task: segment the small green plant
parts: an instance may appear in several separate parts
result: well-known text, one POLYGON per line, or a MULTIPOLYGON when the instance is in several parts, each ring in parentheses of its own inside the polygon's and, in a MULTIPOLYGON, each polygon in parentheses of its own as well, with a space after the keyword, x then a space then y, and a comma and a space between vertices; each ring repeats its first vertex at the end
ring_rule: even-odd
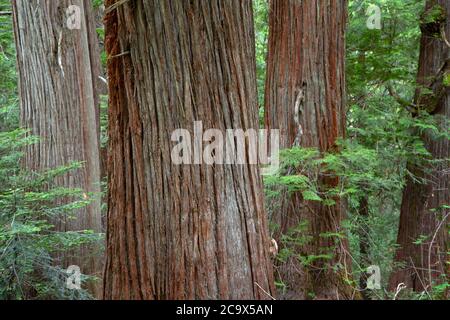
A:
POLYGON ((443 78, 443 83, 445 87, 450 87, 450 73, 446 73, 443 78))
MULTIPOLYGON (((51 222, 57 219, 66 218, 70 219, 73 212, 89 204, 82 190, 71 190, 57 187, 53 185, 54 179, 80 167, 79 163, 37 174, 31 174, 23 170, 19 165, 23 155, 21 151, 28 145, 34 143, 36 139, 28 136, 24 130, 16 130, 11 132, 0 133, 0 299, 18 300, 29 299, 91 299, 92 297, 84 290, 69 290, 66 286, 67 274, 63 267, 58 265, 57 256, 84 245, 90 245, 98 242, 102 236, 87 230, 78 232, 57 232, 51 222)), ((82 282, 93 281, 90 277, 82 276, 82 282)))
POLYGON ((435 5, 426 11, 422 18, 423 23, 427 24, 432 23, 445 21, 446 17, 445 7, 444 9, 441 5, 435 5))

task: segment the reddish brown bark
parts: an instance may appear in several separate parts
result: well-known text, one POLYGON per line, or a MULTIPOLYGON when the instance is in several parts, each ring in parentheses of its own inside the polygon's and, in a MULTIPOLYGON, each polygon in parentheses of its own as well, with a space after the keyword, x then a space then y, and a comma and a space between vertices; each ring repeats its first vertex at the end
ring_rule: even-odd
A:
MULTIPOLYGON (((323 152, 331 152, 336 150, 336 139, 344 136, 345 124, 345 34, 347 2, 339 0, 309 1, 281 0, 272 0, 270 4, 269 45, 265 108, 266 116, 265 120, 267 129, 281 129, 281 148, 290 148, 295 146, 319 148, 323 152)), ((345 213, 341 203, 328 207, 316 202, 303 201, 301 194, 284 194, 278 211, 274 213, 274 222, 279 225, 282 234, 308 220, 310 227, 309 233, 314 237, 311 243, 295 250, 294 255, 318 255, 330 247, 334 254, 333 264, 339 262, 349 268, 345 254, 346 245, 343 241, 336 248, 332 239, 326 239, 319 234, 330 232, 341 232, 341 222, 345 213)), ((277 273, 281 281, 288 285, 287 297, 303 299, 309 297, 311 292, 320 299, 352 298, 352 291, 342 281, 342 274, 333 273, 322 259, 308 267, 301 265, 296 257, 291 257, 288 262, 277 265, 277 273)), ((323 188, 336 186, 339 180, 331 175, 327 178, 321 176, 319 183, 323 188)))
MULTIPOLYGON (((74 218, 69 217, 59 218, 52 221, 57 231, 69 231, 92 230, 101 233, 99 140, 98 100, 96 87, 99 69, 98 47, 96 31, 92 19, 92 2, 87 0, 65 1, 13 0, 12 4, 18 68, 21 115, 21 126, 30 129, 30 133, 41 138, 40 142, 27 148, 25 155, 25 167, 35 172, 68 165, 74 162, 84 162, 83 168, 60 177, 55 182, 57 186, 69 188, 79 188, 95 195, 91 205, 77 211, 74 218), (71 30, 67 28, 66 9, 71 5, 78 5, 81 10, 81 30, 71 30)), ((83 273, 101 275, 100 261, 91 248, 83 247, 80 251, 67 253, 57 263, 66 268, 72 264, 80 266, 83 273)), ((96 287, 93 294, 99 293, 100 289, 96 287)))
MULTIPOLYGON (((448 208, 443 210, 433 210, 450 204, 449 173, 450 143, 448 139, 443 138, 439 139, 429 131, 422 135, 425 146, 435 160, 440 160, 437 164, 425 169, 410 164, 409 169, 414 175, 427 181, 423 184, 409 177, 404 191, 402 204, 399 230, 397 243, 400 247, 396 254, 395 261, 405 263, 404 267, 393 273, 390 280, 390 290, 395 290, 400 283, 404 283, 408 288, 417 291, 430 291, 432 284, 443 282, 449 270, 447 256, 449 240, 448 233, 448 208), (413 244, 423 236, 425 240, 418 244, 413 244)), ((450 115, 450 88, 443 85, 443 76, 450 73, 450 47, 444 42, 441 30, 445 31, 446 36, 450 35, 450 3, 446 0, 429 0, 426 5, 426 12, 439 5, 443 11, 442 21, 422 25, 422 35, 418 77, 418 83, 421 88, 427 88, 433 90, 434 98, 430 99, 425 90, 417 89, 416 104, 437 116, 449 119, 450 115)))
MULTIPOLYGON (((359 257, 360 255, 359 263, 360 267, 364 270, 370 266, 370 261, 369 257, 370 251, 370 239, 368 227, 368 220, 370 213, 369 200, 369 196, 365 194, 360 201, 358 212, 359 218, 358 234, 359 240, 359 257)), ((365 272, 361 272, 359 282, 359 288, 361 292, 362 297, 367 300, 370 300, 370 293, 367 287, 368 274, 365 272)))
MULTIPOLYGON (((120 5, 106 15, 106 46, 109 58, 110 102, 109 114, 110 146, 108 170, 110 187, 107 240, 107 259, 104 283, 104 298, 109 299, 265 299, 273 292, 272 267, 268 255, 269 245, 266 218, 263 205, 261 181, 257 165, 232 166, 228 165, 174 165, 171 160, 171 151, 175 144, 171 140, 171 133, 178 128, 192 129, 194 120, 203 121, 204 128, 215 128, 222 131, 228 128, 258 128, 253 19, 251 1, 227 0, 135 0, 120 5)), ((110 8, 121 1, 106 0, 106 11, 110 8)))

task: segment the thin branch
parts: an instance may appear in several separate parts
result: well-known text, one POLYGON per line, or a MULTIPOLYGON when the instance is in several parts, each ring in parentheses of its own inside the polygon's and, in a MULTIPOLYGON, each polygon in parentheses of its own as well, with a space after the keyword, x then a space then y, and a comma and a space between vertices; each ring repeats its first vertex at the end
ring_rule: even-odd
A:
POLYGON ((450 214, 450 212, 445 215, 445 216, 439 224, 435 232, 430 244, 428 252, 428 269, 429 267, 428 273, 430 286, 432 287, 432 278, 431 259, 431 254, 433 243, 435 242, 437 235, 439 232, 444 223, 447 219, 450 214))
POLYGON ((418 270, 417 269, 411 256, 409 257, 411 264, 412 268, 413 268, 416 275, 425 291, 428 296, 431 301, 432 299, 432 298, 430 294, 427 289, 427 287, 421 277, 418 270))
POLYGON ((398 295, 399 295, 402 290, 407 288, 407 287, 404 283, 400 283, 397 287, 396 292, 394 296, 393 300, 396 300, 398 295))
POLYGON ((128 2, 130 0, 120 0, 118 1, 107 8, 105 10, 105 15, 111 12, 116 9, 120 6, 128 2))
POLYGON ((112 59, 124 56, 130 54, 130 51, 126 51, 121 53, 120 53, 116 55, 114 55, 108 58, 111 59, 112 59))
POLYGON ((414 103, 410 103, 410 102, 404 99, 394 90, 393 86, 389 83, 388 84, 387 82, 386 87, 390 96, 394 98, 397 102, 399 104, 404 107, 410 112, 417 112, 417 107, 414 103))
POLYGON ((445 24, 442 24, 441 27, 441 35, 442 39, 447 46, 448 47, 450 48, 450 43, 446 36, 445 28, 445 24))
POLYGON ((272 296, 265 290, 256 282, 255 281, 255 285, 261 290, 269 297, 273 300, 277 300, 272 296))

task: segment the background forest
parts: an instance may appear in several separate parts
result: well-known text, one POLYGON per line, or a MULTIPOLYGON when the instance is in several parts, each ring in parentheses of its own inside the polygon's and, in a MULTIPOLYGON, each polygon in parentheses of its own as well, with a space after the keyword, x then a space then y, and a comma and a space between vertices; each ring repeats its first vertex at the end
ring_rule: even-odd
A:
MULTIPOLYGON (((426 8, 426 0, 350 0, 347 7, 345 67, 346 88, 345 105, 345 134, 336 139, 336 147, 325 150, 318 147, 298 145, 281 151, 281 172, 264 177, 265 205, 271 242, 270 259, 273 269, 275 289, 270 292, 278 299, 332 299, 318 279, 333 274, 339 275, 335 299, 448 299, 448 218, 450 203, 442 203, 429 210, 435 219, 431 231, 408 238, 409 246, 427 248, 417 252, 428 253, 434 245, 443 244, 432 258, 417 257, 418 261, 433 261, 432 265, 417 265, 415 258, 407 261, 395 258, 399 248, 399 226, 406 188, 411 181, 418 185, 428 185, 435 168, 442 168, 445 190, 441 190, 448 197, 449 158, 436 158, 427 146, 428 140, 443 141, 448 150, 450 136, 448 113, 441 113, 421 107, 418 96, 435 94, 427 87, 418 94, 418 75, 423 27, 439 23, 449 25, 448 20, 440 20, 449 10, 432 1, 426 8), (315 208, 344 207, 339 227, 318 233, 311 220, 302 218, 285 228, 278 215, 286 206, 282 199, 298 197, 315 208), (381 9, 381 28, 369 28, 367 19, 376 12, 373 5, 381 9), (415 280, 411 283, 401 277, 395 278, 398 271, 406 268, 415 280), (335 176, 337 182, 330 185, 322 183, 322 176, 335 176), (339 253, 346 258, 335 258, 339 253)), ((95 260, 107 251, 104 244, 108 228, 115 229, 108 217, 116 217, 110 206, 115 203, 109 196, 108 178, 120 179, 108 172, 106 153, 111 152, 111 116, 117 116, 108 106, 107 71, 114 67, 107 59, 112 56, 103 23, 104 1, 86 1, 92 4, 92 23, 95 27, 100 63, 96 99, 99 107, 101 183, 95 191, 61 186, 61 181, 72 175, 76 176, 86 163, 75 161, 41 170, 30 168, 27 153, 39 144, 41 137, 31 134, 22 121, 17 56, 30 54, 25 50, 18 54, 14 37, 13 8, 10 0, 0 0, 0 299, 93 299, 99 297, 97 285, 103 282, 106 288, 116 288, 99 272, 83 275, 81 279, 84 290, 75 290, 67 286, 67 278, 76 271, 67 271, 68 265, 79 265, 80 251, 85 261, 95 260), (100 227, 74 230, 68 227, 80 210, 88 211, 94 201, 99 201, 101 213, 100 227)), ((262 129, 268 122, 267 103, 273 99, 269 91, 272 66, 270 55, 270 4, 265 0, 253 0, 253 13, 256 48, 256 80, 258 93, 259 121, 262 129)), ((444 73, 441 79, 449 108, 450 73, 444 73)), ((336 28, 331 37, 340 37, 336 28)), ((434 36, 443 43, 439 32, 434 36)), ((408 219, 422 220, 411 215, 408 219)))

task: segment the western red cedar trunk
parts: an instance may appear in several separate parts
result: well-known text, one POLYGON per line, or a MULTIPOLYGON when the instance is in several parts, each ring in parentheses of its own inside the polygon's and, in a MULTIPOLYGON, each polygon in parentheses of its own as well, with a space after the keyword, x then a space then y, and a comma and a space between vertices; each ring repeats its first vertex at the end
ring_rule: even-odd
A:
MULTIPOLYGON (((430 290, 433 283, 445 282, 449 272, 448 261, 448 219, 450 200, 449 166, 450 150, 449 139, 436 137, 432 132, 425 132, 422 136, 425 146, 435 160, 438 160, 437 164, 425 169, 410 164, 409 170, 415 175, 428 181, 422 184, 408 177, 403 197, 398 237, 397 241, 400 248, 397 252, 395 261, 405 263, 404 267, 393 273, 390 279, 391 290, 395 290, 400 283, 404 283, 408 288, 417 291, 430 290), (415 244, 423 236, 423 241, 415 244)), ((416 105, 441 118, 445 118, 448 122, 450 115, 450 87, 443 82, 444 77, 448 77, 450 73, 450 47, 443 40, 443 30, 448 41, 450 34, 450 3, 446 0, 431 0, 427 2, 422 25, 422 34, 418 76, 418 88, 416 96, 416 105), (443 13, 430 20, 425 17, 434 9, 443 13), (430 89, 433 93, 432 100, 426 90, 430 89)))
MULTIPOLYGON (((100 188, 99 141, 98 103, 96 88, 99 66, 96 29, 92 24, 92 2, 87 0, 70 1, 66 0, 50 1, 28 0, 13 0, 12 4, 18 68, 21 120, 21 126, 30 129, 30 133, 41 138, 40 142, 27 148, 24 164, 27 169, 39 172, 77 162, 84 162, 83 168, 60 177, 55 182, 57 186, 68 188, 80 188, 95 195, 94 199, 88 207, 77 211, 74 218, 57 218, 53 222, 57 231, 69 231, 92 230, 101 233, 101 211, 99 198, 100 188), (68 30, 66 20, 66 9, 72 4, 81 7, 81 30, 68 30)), ((93 255, 92 248, 83 247, 79 252, 60 257, 59 263, 65 268, 72 264, 80 266, 82 273, 101 275, 101 268, 99 259, 93 255)), ((96 286, 93 293, 98 294, 101 290, 96 286)))
MULTIPOLYGON (((358 212, 359 225, 357 230, 359 239, 359 264, 363 269, 367 269, 370 265, 370 231, 368 227, 369 217, 370 217, 369 196, 365 194, 360 201, 359 205, 358 212)), ((367 288, 367 281, 369 275, 365 272, 361 272, 359 282, 359 288, 361 292, 362 297, 367 300, 370 300, 370 296, 369 291, 367 288)))
MULTIPOLYGON (((284 0, 271 0, 270 5, 268 62, 265 101, 265 124, 267 129, 281 129, 281 148, 302 147, 317 147, 322 152, 335 152, 337 139, 344 136, 345 124, 345 37, 347 2, 340 0, 306 1, 284 0)), ((311 266, 302 266, 296 255, 310 256, 323 254, 327 248, 332 248, 334 256, 332 263, 340 263, 348 268, 346 253, 347 245, 343 241, 335 248, 334 239, 327 239, 320 234, 342 232, 341 223, 344 216, 343 204, 337 200, 336 206, 324 206, 317 202, 303 201, 301 194, 296 193, 291 195, 286 194, 282 195, 280 209, 273 213, 273 220, 279 227, 282 234, 306 221, 309 223, 309 233, 313 236, 313 240, 302 248, 297 250, 288 261, 277 266, 277 274, 281 281, 287 285, 286 298, 306 299, 312 294, 319 299, 352 298, 352 290, 344 283, 342 274, 334 273, 324 260, 319 260, 311 266)), ((319 183, 322 188, 337 186, 339 180, 331 175, 327 178, 321 176, 319 183)))
POLYGON ((138 0, 126 2, 106 0, 106 42, 110 88, 109 126, 110 132, 109 165, 109 202, 107 244, 107 258, 104 282, 104 298, 109 299, 267 299, 273 292, 272 266, 268 254, 270 244, 263 201, 263 192, 258 165, 175 165, 171 159, 171 151, 175 145, 171 140, 172 131, 182 128, 192 131, 194 121, 203 121, 204 129, 258 129, 258 121, 253 20, 251 1, 233 0, 138 0))

